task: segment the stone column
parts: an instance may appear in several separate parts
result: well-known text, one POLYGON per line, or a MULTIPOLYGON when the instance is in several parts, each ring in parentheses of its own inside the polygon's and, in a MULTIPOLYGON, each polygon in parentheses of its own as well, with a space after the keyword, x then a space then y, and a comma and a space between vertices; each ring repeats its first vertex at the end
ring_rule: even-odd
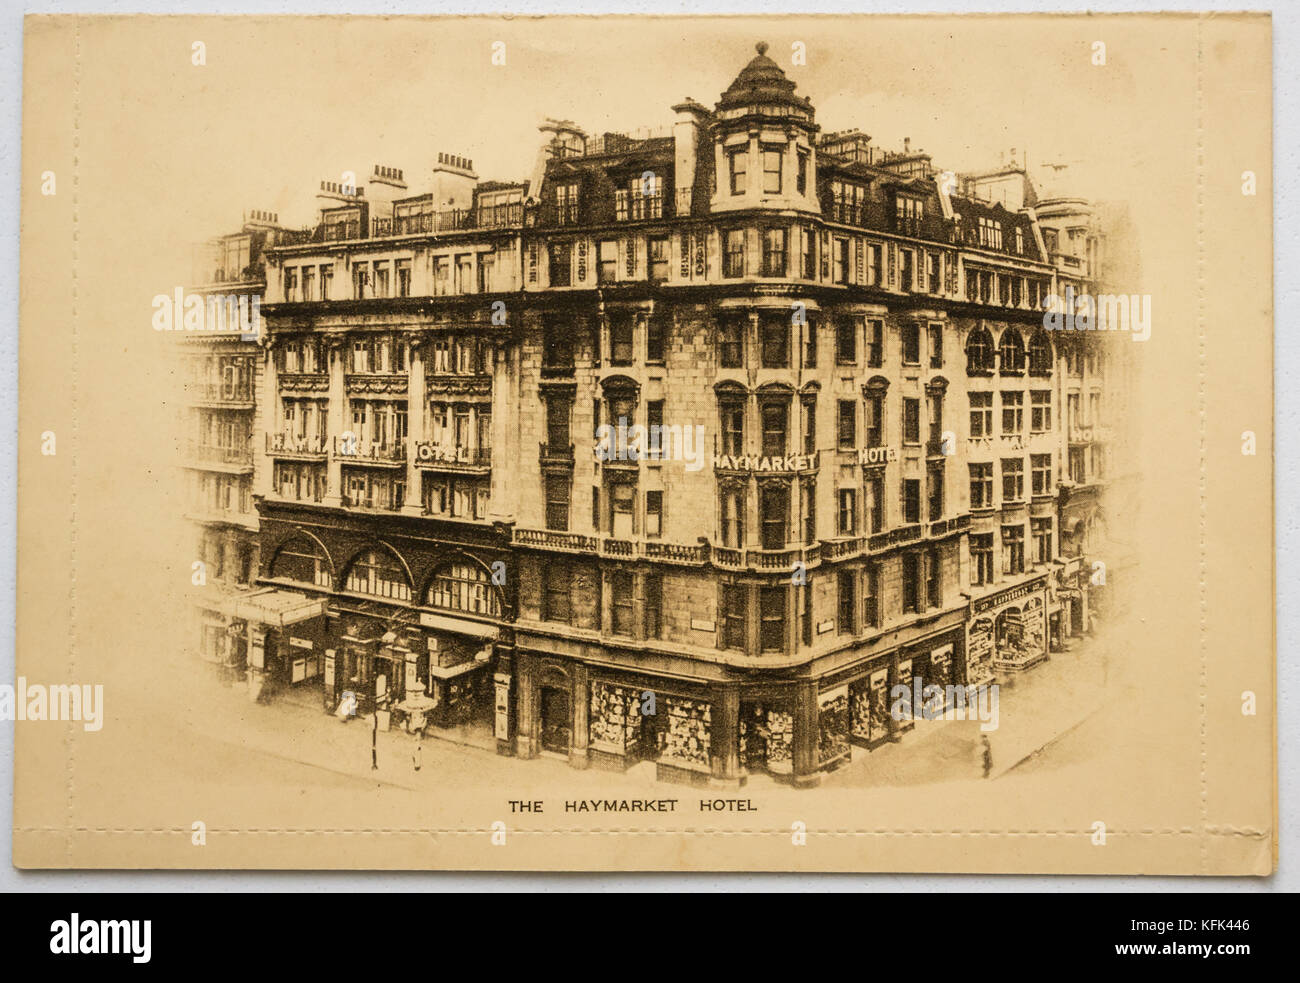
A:
POLYGON ((739 688, 734 685, 724 685, 715 690, 716 697, 712 703, 710 760, 712 784, 738 785, 740 772, 738 755, 739 719, 739 688))
MULTIPOLYGON (((492 421, 492 468, 490 474, 490 494, 489 517, 492 522, 513 523, 518 513, 520 488, 523 477, 532 468, 522 468, 524 452, 521 448, 521 386, 518 349, 513 350, 506 339, 494 341, 492 352, 491 393, 492 421)), ((516 312, 515 316, 522 319, 522 312, 516 312)), ((535 444, 533 462, 537 462, 535 444)), ((536 408, 540 419, 540 403, 536 408)))
POLYGON ((540 751, 538 729, 539 725, 536 686, 536 668, 534 658, 527 653, 517 652, 515 661, 516 671, 516 731, 515 740, 517 756, 521 758, 536 758, 540 751))
POLYGON ((573 678, 571 694, 573 722, 569 758, 570 765, 576 768, 585 769, 589 767, 588 747, 589 743, 589 708, 590 696, 589 673, 585 664, 576 663, 573 669, 573 678))
MULTIPOLYGON (((328 375, 329 379, 327 421, 327 492, 322 502, 328 506, 339 507, 342 503, 342 479, 340 457, 334 452, 334 439, 348 429, 347 402, 345 373, 348 350, 345 337, 330 337, 327 342, 328 375)), ((362 437, 358 434, 358 443, 362 437)))
POLYGON ((427 413, 427 391, 425 369, 425 358, 427 335, 413 332, 406 335, 410 362, 408 384, 407 415, 408 436, 407 441, 406 489, 405 500, 401 508, 402 514, 419 516, 423 513, 422 492, 422 471, 416 466, 418 445, 426 439, 427 413))
POLYGON ((818 753, 819 721, 817 699, 817 685, 815 680, 807 680, 798 684, 794 709, 793 758, 793 782, 796 787, 812 787, 821 783, 821 775, 818 769, 818 753))
POLYGON ((274 355, 274 347, 268 334, 258 353, 263 362, 261 392, 255 394, 257 400, 251 436, 254 467, 253 489, 255 494, 264 495, 272 494, 274 490, 273 460, 266 454, 267 434, 280 431, 280 402, 278 388, 278 372, 274 355))

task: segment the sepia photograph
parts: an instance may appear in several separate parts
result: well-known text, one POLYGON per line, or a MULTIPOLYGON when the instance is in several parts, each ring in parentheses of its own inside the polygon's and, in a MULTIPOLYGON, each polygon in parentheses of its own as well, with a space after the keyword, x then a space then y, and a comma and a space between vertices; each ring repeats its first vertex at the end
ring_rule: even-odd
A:
POLYGON ((0 707, 14 723, 13 865, 21 869, 849 872, 1270 877, 1279 863, 1273 461, 1272 23, 1268 14, 650 16, 27 16, 23 33, 21 268, 18 356, 16 672, 0 707))

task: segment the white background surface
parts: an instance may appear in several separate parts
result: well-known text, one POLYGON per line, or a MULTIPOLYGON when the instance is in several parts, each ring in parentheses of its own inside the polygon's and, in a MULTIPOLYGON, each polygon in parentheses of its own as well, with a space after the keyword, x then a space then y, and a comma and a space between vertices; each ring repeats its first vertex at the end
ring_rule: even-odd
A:
MULTIPOLYGON (((1289 176, 1300 161, 1297 136, 1300 77, 1291 69, 1300 30, 1300 4, 1286 3, 1273 10, 1275 260, 1274 264, 1275 360, 1278 698, 1281 847, 1278 873, 1272 878, 1209 879, 1193 878, 849 875, 640 875, 411 873, 407 874, 184 872, 21 872, 10 867, 13 722, 0 722, 0 890, 52 891, 439 890, 656 891, 776 890, 945 892, 954 890, 1275 891, 1300 889, 1300 860, 1296 860, 1296 720, 1289 714, 1297 684, 1297 556, 1297 444, 1288 439, 1300 416, 1300 396, 1285 383, 1300 372, 1300 349, 1289 313, 1300 249, 1300 197, 1289 176)), ((642 0, 499 0, 487 3, 411 4, 373 0, 262 0, 258 2, 160 2, 156 0, 49 2, 28 5, 2 0, 0 7, 0 199, 4 233, 0 239, 0 379, 0 440, 38 439, 17 434, 17 363, 19 182, 39 182, 39 175, 20 174, 23 14, 28 13, 355 13, 359 14, 476 13, 640 13, 655 14, 1081 12, 1084 4, 1003 2, 996 0, 907 4, 869 0, 709 0, 653 3, 642 0)), ((0 625, 0 680, 14 680, 15 455, 0 469, 0 625)), ((1093 11, 1240 10, 1249 4, 1091 0, 1085 8, 1093 11)))

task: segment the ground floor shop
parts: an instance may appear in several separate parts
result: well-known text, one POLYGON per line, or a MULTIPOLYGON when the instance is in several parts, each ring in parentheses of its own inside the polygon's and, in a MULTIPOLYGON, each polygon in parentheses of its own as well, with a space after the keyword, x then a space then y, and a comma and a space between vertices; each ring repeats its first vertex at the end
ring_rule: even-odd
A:
POLYGON ((964 676, 964 630, 959 613, 951 626, 881 652, 841 654, 836 664, 774 679, 726 678, 699 679, 640 671, 587 657, 533 651, 522 641, 514 661, 514 687, 505 696, 514 731, 514 749, 520 757, 561 756, 573 765, 621 771, 652 761, 658 780, 702 786, 743 784, 751 775, 762 774, 796 785, 815 785, 824 773, 885 744, 902 739, 920 714, 939 716, 963 699, 959 686, 964 676))
POLYGON ((972 601, 967 631, 967 684, 976 687, 992 682, 1000 672, 1024 670, 1048 658, 1048 574, 1042 574, 1024 582, 989 593, 972 601))

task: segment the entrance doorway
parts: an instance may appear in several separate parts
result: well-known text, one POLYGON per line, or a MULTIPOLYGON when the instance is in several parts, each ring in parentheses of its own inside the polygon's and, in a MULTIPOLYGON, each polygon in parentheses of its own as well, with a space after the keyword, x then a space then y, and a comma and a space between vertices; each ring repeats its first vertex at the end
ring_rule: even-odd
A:
POLYGON ((540 718, 541 730, 540 741, 543 750, 564 754, 569 753, 571 737, 571 720, 569 695, 568 690, 544 685, 540 690, 540 718))

